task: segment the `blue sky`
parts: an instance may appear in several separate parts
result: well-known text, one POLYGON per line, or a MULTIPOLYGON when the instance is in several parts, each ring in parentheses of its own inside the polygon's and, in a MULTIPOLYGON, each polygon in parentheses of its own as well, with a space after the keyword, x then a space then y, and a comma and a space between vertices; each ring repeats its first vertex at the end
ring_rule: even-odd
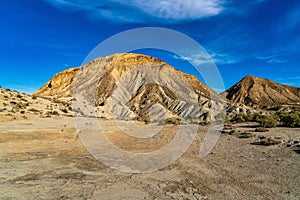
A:
MULTIPOLYGON (((224 81, 225 88, 229 88, 247 74, 267 78, 285 84, 300 87, 300 24, 300 2, 296 0, 283 1, 279 0, 254 0, 250 1, 234 0, 140 0, 89 0, 11 0, 1 2, 0 13, 0 41, 1 49, 0 64, 1 68, 0 83, 2 87, 14 89, 23 92, 30 93, 36 90, 58 72, 71 67, 79 66, 90 51, 102 41, 120 32, 135 28, 151 26, 169 28, 186 34, 201 44, 209 53, 216 63, 224 81)), ((188 73, 196 73, 189 63, 167 52, 151 49, 145 49, 138 52, 161 58, 179 69, 188 73)), ((202 62, 198 54, 184 58, 193 63, 202 62)))

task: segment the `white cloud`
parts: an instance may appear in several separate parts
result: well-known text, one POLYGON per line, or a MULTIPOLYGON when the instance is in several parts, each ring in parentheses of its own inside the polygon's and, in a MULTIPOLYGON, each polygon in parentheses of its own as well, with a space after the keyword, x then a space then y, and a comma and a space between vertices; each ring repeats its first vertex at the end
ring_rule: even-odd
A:
POLYGON ((265 62, 269 64, 280 63, 285 63, 289 61, 284 59, 283 59, 278 56, 279 55, 271 55, 269 56, 257 56, 256 59, 261 60, 267 61, 265 62))
POLYGON ((91 1, 81 0, 43 0, 50 3, 56 7, 64 10, 83 11, 89 15, 107 19, 114 21, 141 22, 151 19, 160 19, 160 22, 169 23, 178 21, 195 20, 220 14, 223 10, 223 0, 184 0, 186 1, 178 0, 159 0, 161 1, 153 0, 108 0, 104 1, 98 0, 91 1))
POLYGON ((152 16, 159 18, 165 19, 178 20, 199 19, 200 18, 212 16, 219 14, 223 9, 221 0, 184 0, 186 1, 178 0, 163 0, 159 1, 155 0, 134 0, 133 2, 138 8, 152 16))
POLYGON ((217 64, 231 64, 238 63, 239 61, 238 59, 226 54, 215 53, 215 52, 208 50, 208 54, 206 53, 190 54, 192 55, 187 56, 183 56, 173 55, 173 58, 178 59, 186 60, 195 65, 199 65, 204 64, 211 63, 213 62, 217 64))

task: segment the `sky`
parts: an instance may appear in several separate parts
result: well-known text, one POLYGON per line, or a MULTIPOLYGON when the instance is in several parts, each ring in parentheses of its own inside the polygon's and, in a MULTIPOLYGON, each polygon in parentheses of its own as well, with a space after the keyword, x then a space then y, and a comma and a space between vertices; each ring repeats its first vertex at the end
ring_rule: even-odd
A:
MULTIPOLYGON (((279 0, 184 0, 88 0, 11 0, 1 2, 0 13, 0 65, 1 69, 0 78, 0 86, 27 93, 31 93, 38 89, 54 75, 65 69, 80 66, 87 54, 101 42, 114 35, 127 30, 144 27, 161 27, 178 31, 190 37, 199 43, 208 53, 217 66, 227 89, 247 75, 251 75, 270 79, 280 83, 300 87, 300 1, 296 0, 283 1, 279 0)), ((194 74, 202 80, 200 75, 196 73, 191 64, 202 62, 202 57, 197 54, 181 57, 165 51, 154 49, 142 49, 137 53, 143 53, 162 59, 175 67, 187 73, 194 74)), ((220 88, 214 88, 220 93, 220 88)))

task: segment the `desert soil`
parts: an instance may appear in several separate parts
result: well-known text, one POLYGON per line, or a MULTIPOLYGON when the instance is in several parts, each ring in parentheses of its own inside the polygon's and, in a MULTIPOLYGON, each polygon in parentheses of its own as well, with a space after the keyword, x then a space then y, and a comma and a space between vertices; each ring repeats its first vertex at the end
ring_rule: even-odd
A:
MULTIPOLYGON (((205 133, 206 127, 201 127, 194 142, 188 150, 181 158, 164 168, 153 172, 137 174, 121 172, 106 166, 99 162, 86 150, 78 136, 78 132, 75 127, 73 117, 38 118, 6 121, 0 122, 0 199, 141 199, 300 199, 300 158, 299 149, 286 146, 288 141, 300 141, 300 128, 272 128, 269 132, 261 133, 254 132, 253 124, 242 124, 234 125, 236 133, 232 135, 222 134, 215 147, 209 155, 203 159, 199 159, 198 155, 201 142, 205 133), (280 137, 283 143, 270 146, 254 145, 260 135, 280 137), (251 137, 239 138, 239 133, 251 132, 251 137)), ((139 151, 149 142, 144 139, 136 140, 123 135, 115 126, 113 122, 108 120, 101 120, 102 124, 106 129, 109 139, 121 148, 130 151, 139 151)), ((161 133, 160 140, 151 139, 151 145, 147 144, 148 151, 158 149, 170 141, 177 130, 177 126, 167 126, 161 133)))

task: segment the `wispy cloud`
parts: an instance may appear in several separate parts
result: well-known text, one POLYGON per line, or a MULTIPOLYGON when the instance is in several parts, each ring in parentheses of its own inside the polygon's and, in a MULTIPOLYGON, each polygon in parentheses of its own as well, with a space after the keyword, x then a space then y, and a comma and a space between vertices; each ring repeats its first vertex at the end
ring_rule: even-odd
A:
POLYGON ((93 1, 77 0, 43 0, 50 3, 60 9, 69 9, 77 12, 81 11, 90 15, 114 21, 141 22, 151 19, 160 19, 160 22, 165 23, 173 23, 177 21, 183 21, 199 19, 220 14, 224 10, 223 5, 223 0, 184 0, 186 1, 178 0, 163 0, 159 1, 155 0, 109 0, 103 1, 97 0, 93 1))
POLYGON ((288 62, 288 60, 282 58, 278 55, 272 55, 268 56, 257 56, 256 59, 260 60, 264 60, 265 62, 269 64, 284 63, 288 62))
POLYGON ((192 54, 188 56, 184 56, 172 55, 173 58, 178 59, 189 61, 191 63, 195 65, 199 65, 213 62, 217 64, 231 64, 238 63, 239 61, 238 59, 226 54, 216 53, 212 51, 209 50, 208 53, 209 54, 205 53, 192 54))
POLYGON ((186 1, 178 0, 164 0, 160 1, 152 0, 133 0, 134 4, 140 9, 152 16, 164 19, 180 20, 195 19, 212 16, 219 14, 223 9, 221 0, 184 0, 186 1))

